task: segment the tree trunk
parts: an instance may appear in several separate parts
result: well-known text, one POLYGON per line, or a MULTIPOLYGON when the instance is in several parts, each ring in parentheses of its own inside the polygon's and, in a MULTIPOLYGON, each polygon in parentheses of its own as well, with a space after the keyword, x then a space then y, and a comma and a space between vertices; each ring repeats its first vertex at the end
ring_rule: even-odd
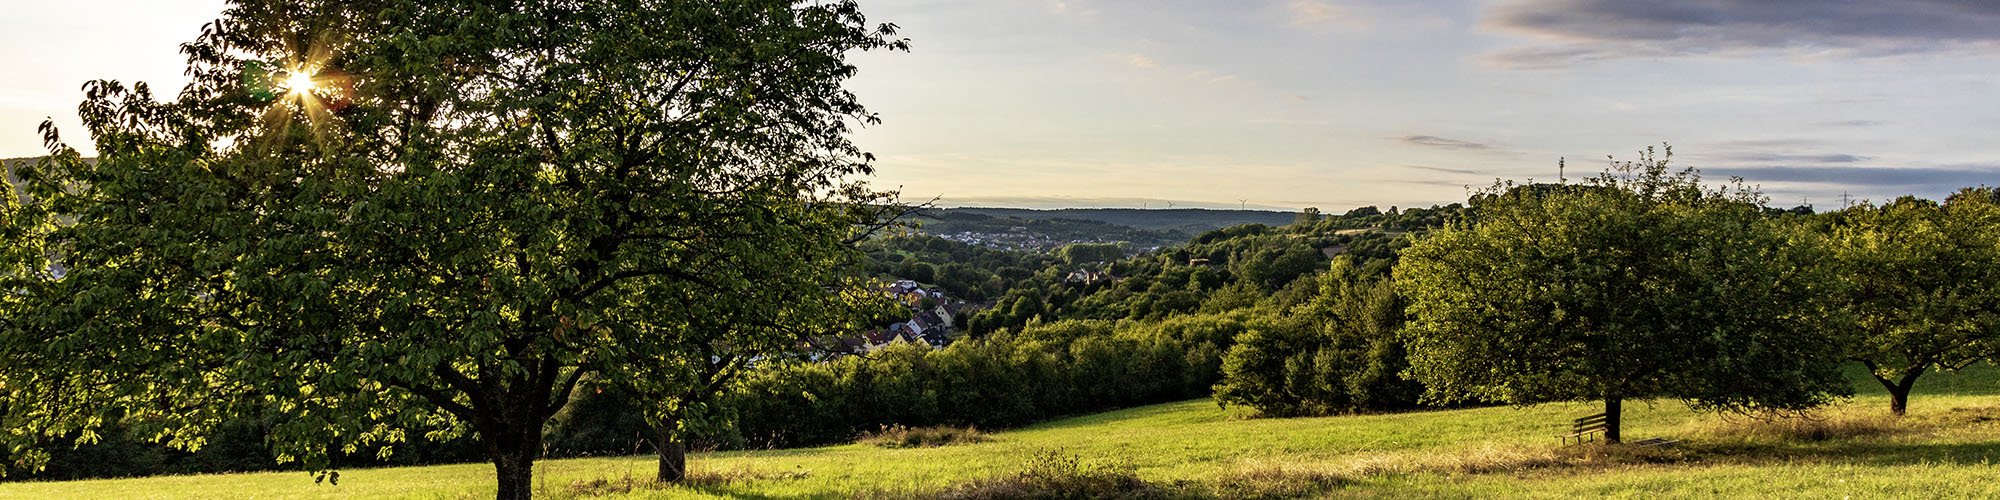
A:
POLYGON ((659 457, 657 479, 661 483, 670 484, 682 482, 687 477, 686 458, 686 444, 672 435, 676 422, 655 426, 653 443, 659 457))
POLYGON ((1621 443, 1621 425, 1622 399, 1616 395, 1607 395, 1605 399, 1605 426, 1604 435, 1606 443, 1621 443))
POLYGON ((1906 372, 1904 376, 1893 384, 1883 379, 1885 387, 1891 395, 1891 413, 1898 417, 1906 415, 1908 396, 1914 386, 1914 383, 1924 370, 1918 369, 1906 372))
MULTIPOLYGON (((481 431, 486 450, 495 467, 497 488, 495 499, 500 500, 531 500, 534 494, 533 485, 533 466, 541 451, 541 422, 525 425, 503 421, 488 421, 481 431)), ((520 417, 515 422, 533 420, 520 417)))
POLYGON ((493 456, 497 482, 496 500, 531 500, 533 495, 532 482, 533 463, 536 455, 531 447, 517 447, 513 450, 506 450, 493 456))
POLYGON ((1877 364, 1869 360, 1863 359, 1859 360, 1869 369, 1871 375, 1884 386, 1891 396, 1891 411, 1893 415, 1898 417, 1906 415, 1908 396, 1914 386, 1915 381, 1931 367, 1928 363, 1903 371, 1903 376, 1893 381, 1880 375, 1877 364))

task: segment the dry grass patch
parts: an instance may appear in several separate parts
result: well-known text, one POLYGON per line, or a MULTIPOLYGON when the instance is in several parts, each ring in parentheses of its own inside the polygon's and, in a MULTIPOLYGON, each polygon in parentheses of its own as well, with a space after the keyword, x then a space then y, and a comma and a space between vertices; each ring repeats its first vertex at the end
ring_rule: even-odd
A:
POLYGON ((899 425, 883 426, 880 430, 863 434, 856 442, 888 448, 909 448, 932 447, 983 442, 990 440, 986 434, 972 427, 931 426, 914 428, 899 425))
POLYGON ((743 469, 717 470, 699 470, 690 472, 682 484, 692 487, 718 486, 736 483, 771 481, 788 481, 805 479, 812 477, 812 471, 808 468, 781 472, 743 469))
POLYGON ((1690 434, 1708 441, 1723 443, 1776 442, 1817 442, 1829 440, 1891 435, 1911 429, 1913 424, 1922 424, 1909 419, 1901 419, 1885 414, 1838 413, 1834 414, 1817 414, 1780 418, 1719 418, 1700 420, 1685 426, 1690 434))
POLYGON ((617 479, 598 478, 574 481, 562 490, 563 497, 593 497, 650 490, 660 490, 678 487, 701 489, 753 482, 797 480, 811 477, 811 471, 805 469, 783 472, 753 471, 742 469, 733 469, 721 471, 692 471, 680 483, 663 483, 652 477, 635 478, 629 473, 617 479))
POLYGON ((1228 498, 1280 498, 1323 491, 1372 478, 1423 474, 1468 475, 1507 473, 1512 474, 1551 470, 1606 469, 1634 465, 1679 463, 1693 460, 1693 452, 1675 447, 1649 447, 1624 444, 1593 444, 1557 447, 1509 446, 1490 444, 1454 451, 1416 451, 1361 454, 1341 461, 1302 462, 1270 459, 1245 462, 1221 479, 1223 497, 1228 498), (1253 492, 1270 491, 1276 496, 1234 495, 1246 491, 1253 492))
POLYGON ((1077 456, 1058 449, 1046 449, 1039 452, 1024 465, 1021 471, 1004 477, 975 481, 940 492, 915 495, 882 495, 886 498, 917 500, 1076 500, 1099 499, 1124 500, 1190 500, 1204 498, 1179 486, 1161 486, 1139 479, 1130 463, 1085 463, 1077 456))
POLYGON ((1352 478, 1338 470, 1320 465, 1288 462, 1262 461, 1245 465, 1222 476, 1214 488, 1216 496, 1223 499, 1240 500, 1269 500, 1308 497, 1334 489, 1351 482, 1352 478))
POLYGON ((573 497, 591 497, 627 493, 637 490, 658 489, 660 484, 655 478, 635 478, 628 474, 620 478, 616 479, 594 478, 596 479, 574 481, 565 488, 564 492, 573 497))

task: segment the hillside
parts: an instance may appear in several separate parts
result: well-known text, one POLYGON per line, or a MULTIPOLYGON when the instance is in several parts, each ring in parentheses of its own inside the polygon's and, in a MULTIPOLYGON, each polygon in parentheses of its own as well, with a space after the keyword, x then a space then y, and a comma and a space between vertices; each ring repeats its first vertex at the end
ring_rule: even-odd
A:
MULTIPOLYGON (((1555 446, 1553 436, 1571 418, 1598 410, 1589 404, 1552 404, 1521 409, 1501 407, 1393 414, 1291 419, 1246 419, 1205 399, 1065 419, 997 435, 986 443, 919 449, 884 449, 865 445, 700 454, 693 457, 697 486, 604 494, 601 498, 845 498, 932 493, 971 481, 1016 474, 1049 449, 1078 460, 1084 474, 1130 474, 1154 488, 1190 498, 1559 498, 1582 497, 1667 498, 1766 497, 1815 498, 1989 498, 2000 496, 2000 483, 1990 481, 1990 463, 2000 456, 2000 407, 1994 404, 2000 369, 1984 366, 1922 378, 1910 417, 1887 420, 1885 397, 1873 382, 1858 381, 1859 396, 1810 420, 1769 423, 1738 417, 1694 414, 1675 401, 1628 405, 1628 430, 1634 437, 1664 436, 1685 441, 1679 448, 1642 450, 1555 446)), ((337 485, 315 485, 310 475, 294 472, 0 484, 0 498, 460 498, 490 495, 492 467, 481 464, 346 470, 337 485)), ((649 457, 551 460, 537 466, 536 482, 550 498, 591 497, 590 493, 622 489, 629 478, 646 478, 655 467, 649 457)))
POLYGON ((964 207, 940 210, 944 212, 969 213, 1028 220, 1063 219, 1094 221, 1135 228, 1160 230, 1171 229, 1184 231, 1192 234, 1240 224, 1260 223, 1275 226, 1293 223, 1296 212, 1257 210, 1166 209, 1077 208, 1049 210, 1009 208, 964 207))

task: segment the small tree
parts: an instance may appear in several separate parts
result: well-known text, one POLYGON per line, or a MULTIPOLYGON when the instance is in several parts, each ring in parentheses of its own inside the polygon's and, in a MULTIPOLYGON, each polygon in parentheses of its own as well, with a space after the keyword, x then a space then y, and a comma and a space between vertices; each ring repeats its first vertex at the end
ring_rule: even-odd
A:
POLYGON ((1848 354, 1868 367, 1872 376, 1890 392, 1890 412, 1899 416, 1906 413, 1909 393, 1920 376, 1933 369, 1957 369, 2000 354, 2000 205, 1996 205, 1994 188, 1964 189, 1941 204, 1908 196, 1878 207, 1868 205, 1821 215, 1829 219, 1836 246, 1838 272, 1851 283, 1843 297, 1851 313, 1843 324, 1856 336, 1848 354))
POLYGON ((572 1, 238 0, 185 51, 193 82, 172 101, 158 102, 145 86, 92 81, 79 114, 95 140, 101 161, 84 162, 45 124, 53 160, 22 172, 30 197, 7 206, 4 288, 20 292, 0 297, 0 373, 9 445, 32 467, 34 437, 90 432, 114 417, 136 422, 177 447, 201 447, 205 433, 229 418, 272 410, 286 418, 270 432, 277 459, 328 472, 335 456, 421 432, 435 438, 473 431, 495 467, 497 498, 528 498, 545 422, 587 384, 620 381, 642 400, 671 400, 701 385, 714 348, 747 359, 803 340, 790 326, 817 322, 857 224, 871 223, 882 198, 854 180, 871 172, 870 157, 848 142, 851 128, 874 119, 842 85, 857 70, 845 59, 849 51, 904 47, 888 26, 869 27, 853 1, 798 3, 787 0, 650 2, 572 1), (46 269, 52 257, 71 269, 59 279, 46 269))
POLYGON ((1323 218, 1323 216, 1317 207, 1308 207, 1303 209, 1295 217, 1293 225, 1302 228, 1308 228, 1320 222, 1323 218))
POLYGON ((1475 197, 1472 219, 1449 225, 1413 242, 1394 271, 1399 289, 1409 298, 1411 374, 1428 387, 1427 398, 1442 402, 1478 400, 1516 404, 1601 399, 1608 415, 1606 441, 1620 441, 1622 401, 1634 398, 1677 397, 1699 408, 1737 410, 1800 410, 1823 404, 1846 387, 1836 367, 1838 345, 1813 327, 1833 282, 1812 263, 1820 250, 1806 234, 1781 228, 1761 216, 1759 196, 1741 188, 1729 192, 1704 190, 1691 170, 1668 174, 1668 154, 1656 158, 1650 147, 1636 162, 1616 163, 1604 174, 1581 185, 1497 185, 1475 197))

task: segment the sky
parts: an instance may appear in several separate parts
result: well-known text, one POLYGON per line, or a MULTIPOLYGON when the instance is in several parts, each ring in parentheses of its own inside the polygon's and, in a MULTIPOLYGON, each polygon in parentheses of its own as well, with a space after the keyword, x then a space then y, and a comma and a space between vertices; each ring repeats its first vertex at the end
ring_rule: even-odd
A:
MULTIPOLYGON (((856 143, 879 156, 873 183, 948 206, 1321 209, 1335 214, 1358 206, 1423 206, 1456 202, 1497 179, 1553 181, 1561 158, 1571 180, 1603 170, 1609 156, 1628 161, 1646 146, 1673 145, 1675 165, 1697 167, 1709 181, 1740 176, 1782 206, 1837 207, 1843 200, 1884 200, 1905 194, 1939 198, 1961 187, 2000 181, 2000 2, 1985 0, 1693 0, 1677 2, 1595 0, 1395 1, 1349 0, 861 0, 870 21, 896 23, 913 50, 855 54, 859 75, 848 84, 884 122, 855 134, 856 143)), ((11 4, 0 26, 0 158, 41 154, 37 124, 49 116, 81 147, 75 109, 84 80, 148 81, 161 90, 184 84, 178 48, 224 8, 220 0, 73 1, 11 4)))

